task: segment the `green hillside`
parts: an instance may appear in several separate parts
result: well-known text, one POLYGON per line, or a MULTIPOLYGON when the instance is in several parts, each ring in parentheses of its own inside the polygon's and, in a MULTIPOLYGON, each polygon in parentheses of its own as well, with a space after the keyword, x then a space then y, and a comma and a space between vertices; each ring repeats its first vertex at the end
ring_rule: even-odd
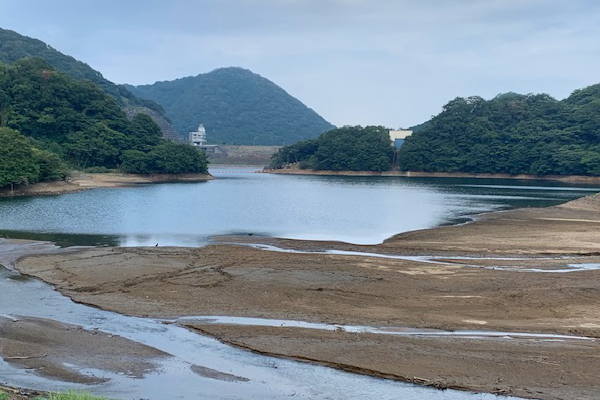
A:
POLYGON ((88 65, 70 56, 63 54, 42 41, 19 34, 13 31, 0 28, 0 62, 9 64, 21 59, 31 57, 44 59, 51 67, 78 80, 87 80, 97 85, 104 91, 116 99, 119 105, 127 111, 132 108, 131 113, 145 113, 151 116, 163 130, 165 136, 172 135, 172 130, 162 108, 156 102, 138 98, 122 85, 117 85, 104 78, 101 73, 95 70, 88 65))
POLYGON ((281 145, 293 143, 299 140, 313 138, 334 127, 316 113, 272 82, 248 70, 237 68, 222 68, 205 74, 152 84, 128 88, 137 96, 155 101, 162 106, 178 131, 183 134, 196 129, 201 122, 206 127, 209 142, 217 144, 260 145, 281 145))
POLYGON ((162 139, 160 128, 146 115, 140 113, 129 119, 114 98, 108 95, 93 83, 85 80, 76 80, 55 70, 43 60, 35 58, 21 59, 10 65, 0 64, 0 186, 60 178, 65 165, 78 168, 100 167, 107 168, 122 168, 128 172, 157 173, 206 172, 206 160, 203 154, 190 146, 171 143, 162 139))
POLYGON ((384 171, 390 169, 393 155, 393 150, 389 137, 388 129, 380 126, 373 126, 363 127, 358 126, 354 127, 343 127, 326 132, 315 139, 303 141, 281 148, 272 158, 271 168, 280 169, 294 164, 303 169, 327 170, 336 171, 384 171))
POLYGON ((480 97, 456 98, 444 106, 443 111, 425 124, 408 139, 398 154, 401 169, 414 171, 527 174, 546 175, 550 174, 569 175, 600 175, 600 84, 576 91, 564 101, 559 101, 546 94, 532 95, 523 95, 512 93, 503 94, 487 101, 480 97))

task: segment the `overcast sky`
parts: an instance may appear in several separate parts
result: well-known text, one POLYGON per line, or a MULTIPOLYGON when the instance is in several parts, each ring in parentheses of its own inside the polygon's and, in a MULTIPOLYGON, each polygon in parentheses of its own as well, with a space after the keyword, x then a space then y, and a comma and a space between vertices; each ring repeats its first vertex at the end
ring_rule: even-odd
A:
POLYGON ((444 103, 457 96, 481 95, 487 99, 501 92, 546 92, 558 98, 566 97, 574 89, 600 82, 600 1, 590 0, 227 0, 0 0, 0 26, 43 40, 59 50, 88 63, 113 82, 140 84, 204 73, 223 66, 241 66, 267 77, 335 124, 382 124, 391 127, 407 127, 424 121, 440 111, 444 103))

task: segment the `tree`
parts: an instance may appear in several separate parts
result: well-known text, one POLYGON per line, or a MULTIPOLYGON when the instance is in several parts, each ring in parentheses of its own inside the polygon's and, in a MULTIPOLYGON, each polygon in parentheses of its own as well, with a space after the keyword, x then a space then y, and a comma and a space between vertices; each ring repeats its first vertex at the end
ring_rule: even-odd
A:
POLYGON ((62 179, 66 176, 64 165, 57 156, 53 154, 35 147, 31 141, 16 131, 8 128, 0 128, 0 187, 4 187, 24 184, 28 184, 46 180, 51 180, 62 179))
POLYGON ((345 127, 332 130, 323 134, 316 139, 297 143, 280 149, 272 158, 271 168, 282 168, 289 164, 299 163, 300 166, 321 170, 383 171, 390 169, 394 151, 390 142, 388 129, 380 126, 373 126, 363 127, 358 126, 354 127, 345 127))

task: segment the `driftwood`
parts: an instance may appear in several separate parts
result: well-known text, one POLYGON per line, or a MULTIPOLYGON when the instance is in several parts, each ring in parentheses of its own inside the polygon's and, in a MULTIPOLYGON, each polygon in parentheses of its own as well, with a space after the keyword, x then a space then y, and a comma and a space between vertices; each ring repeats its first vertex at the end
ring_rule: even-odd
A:
POLYGON ((46 354, 41 354, 43 355, 35 356, 20 356, 6 357, 2 357, 6 360, 22 360, 31 359, 44 358, 48 355, 46 354))

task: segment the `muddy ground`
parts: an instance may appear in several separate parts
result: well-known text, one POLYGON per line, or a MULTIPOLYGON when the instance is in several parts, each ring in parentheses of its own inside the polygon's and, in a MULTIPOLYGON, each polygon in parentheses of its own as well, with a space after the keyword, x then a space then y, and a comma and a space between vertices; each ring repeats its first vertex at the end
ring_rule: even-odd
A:
MULTIPOLYGON (((336 243, 249 238, 223 238, 219 240, 266 242, 286 247, 312 250, 326 248, 415 255, 446 255, 446 261, 440 264, 360 256, 286 253, 266 251, 237 245, 213 245, 203 248, 96 248, 68 254, 27 257, 17 264, 19 271, 44 279, 75 300, 127 314, 160 317, 192 315, 230 315, 380 326, 539 332, 578 335, 600 338, 600 270, 562 273, 519 271, 524 268, 556 269, 572 263, 600 263, 600 197, 596 196, 549 208, 508 211, 486 215, 474 223, 401 234, 377 246, 358 246, 336 243), (527 260, 468 260, 451 259, 455 256, 494 255, 534 257, 527 260), (491 265, 513 268, 509 270, 486 269, 491 265)), ((193 327, 233 344, 258 351, 322 363, 364 373, 433 384, 440 387, 456 387, 545 399, 596 399, 600 389, 596 371, 600 370, 600 341, 479 338, 403 337, 289 328, 246 327, 194 323, 193 327)))
POLYGON ((80 373, 79 369, 92 369, 109 371, 139 378, 157 368, 156 361, 160 358, 168 357, 165 353, 129 340, 97 331, 89 331, 76 326, 60 323, 50 320, 27 317, 0 317, 0 357, 14 366, 27 369, 41 376, 57 379, 61 381, 86 384, 101 383, 106 379, 80 373))

